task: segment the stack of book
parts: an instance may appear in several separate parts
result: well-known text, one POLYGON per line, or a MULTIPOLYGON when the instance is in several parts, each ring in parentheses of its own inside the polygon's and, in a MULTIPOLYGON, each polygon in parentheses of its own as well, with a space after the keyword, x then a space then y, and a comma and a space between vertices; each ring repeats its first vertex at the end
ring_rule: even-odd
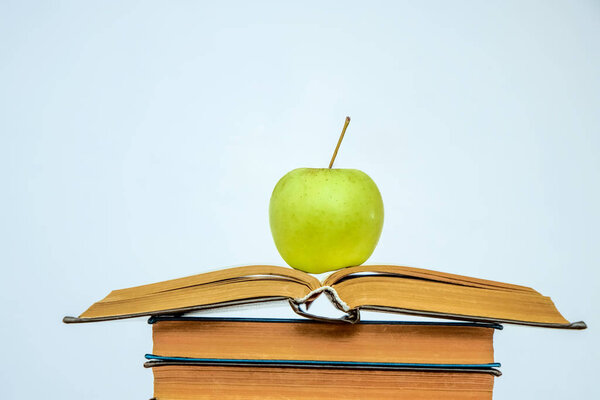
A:
POLYGON ((334 397, 345 399, 377 399, 398 398, 425 399, 492 399, 494 377, 500 375, 493 351, 493 333, 505 323, 569 329, 585 329, 584 322, 571 323, 562 317, 550 299, 527 287, 420 269, 396 266, 365 266, 348 268, 334 273, 322 282, 307 274, 287 268, 270 266, 251 266, 227 269, 169 281, 114 291, 76 318, 64 317, 66 323, 98 321, 151 315, 154 348, 145 365, 154 371, 154 398, 161 400, 218 398, 223 399, 322 399, 334 397), (188 312, 224 306, 287 299, 295 312, 310 319, 207 318, 184 316, 188 312), (360 309, 393 312, 464 321, 460 322, 424 322, 360 321, 360 309), (310 304, 323 293, 344 315, 337 320, 309 313, 310 304))
POLYGON ((500 325, 472 323, 364 322, 355 325, 326 323, 306 320, 262 319, 233 319, 178 317, 152 317, 154 350, 145 366, 153 369, 155 399, 230 399, 234 398, 255 399, 329 399, 334 396, 343 399, 387 399, 398 398, 425 399, 491 399, 494 377, 500 374, 494 361, 492 340, 495 329, 501 329, 500 325))

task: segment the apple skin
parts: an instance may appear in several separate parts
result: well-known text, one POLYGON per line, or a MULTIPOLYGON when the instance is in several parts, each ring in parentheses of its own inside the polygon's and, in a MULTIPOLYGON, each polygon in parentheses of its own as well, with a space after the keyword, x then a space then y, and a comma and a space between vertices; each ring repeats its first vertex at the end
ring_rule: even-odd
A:
POLYGON ((270 225, 275 244, 280 254, 287 264, 296 269, 315 274, 361 264, 369 258, 377 244, 383 227, 384 211, 382 198, 378 188, 372 179, 364 172, 354 169, 298 168, 289 172, 279 180, 274 189, 270 200, 269 213, 270 225))

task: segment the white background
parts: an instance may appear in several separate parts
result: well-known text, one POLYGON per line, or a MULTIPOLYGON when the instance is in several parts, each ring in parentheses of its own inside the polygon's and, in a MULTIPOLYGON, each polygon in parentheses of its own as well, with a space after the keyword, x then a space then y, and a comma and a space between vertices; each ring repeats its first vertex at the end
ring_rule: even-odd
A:
MULTIPOLYGON (((184 276, 233 265, 263 263, 283 265, 270 236, 267 208, 271 191, 278 179, 293 167, 326 167, 346 114, 353 118, 335 166, 362 169, 374 179, 383 195, 386 215, 381 240, 369 262, 402 264, 527 285, 551 296, 566 319, 588 321, 589 330, 578 332, 508 326, 496 335, 496 357, 505 375, 496 380, 495 398, 598 398, 599 255, 600 3, 591 1, 385 2, 36 2, 3 0, 0 4, 0 282, 2 363, 0 367, 0 398, 143 399, 152 396, 152 372, 142 369, 143 354, 151 350, 150 328, 143 319, 73 326, 60 323, 64 315, 76 315, 113 289, 184 276)), ((286 306, 254 312, 288 317, 286 306)))

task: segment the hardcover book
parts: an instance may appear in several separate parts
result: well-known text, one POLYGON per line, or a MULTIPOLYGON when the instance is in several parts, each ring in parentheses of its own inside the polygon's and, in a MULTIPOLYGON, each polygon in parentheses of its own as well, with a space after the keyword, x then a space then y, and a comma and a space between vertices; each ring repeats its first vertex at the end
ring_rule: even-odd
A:
POLYGON ((78 317, 64 317, 64 323, 88 322, 153 315, 179 315, 187 312, 239 304, 279 300, 288 300, 294 311, 299 314, 314 319, 327 319, 310 313, 307 308, 320 295, 324 293, 336 307, 345 313, 341 320, 354 323, 360 321, 360 310, 369 310, 400 313, 459 320, 528 325, 556 328, 583 329, 587 326, 582 322, 571 323, 560 314, 551 299, 528 287, 417 268, 387 265, 370 265, 345 268, 331 274, 322 283, 310 274, 284 267, 258 265, 230 268, 162 282, 113 291, 103 299, 95 303, 78 317))
POLYGON ((415 400, 492 400, 494 377, 500 373, 494 369, 421 369, 413 367, 397 368, 372 368, 316 366, 303 368, 299 366, 273 366, 268 364, 242 365, 222 365, 218 363, 169 361, 148 361, 144 366, 152 368, 154 376, 154 395, 156 400, 248 399, 329 400, 335 398, 363 400, 368 399, 380 400, 405 398, 415 400))
POLYGON ((263 360, 270 363, 281 362, 293 362, 307 365, 323 363, 346 365, 396 365, 413 366, 479 368, 499 365, 494 365, 493 338, 494 332, 503 326, 495 324, 460 322, 429 322, 365 321, 355 324, 334 324, 302 319, 163 317, 153 317, 148 322, 152 324, 153 352, 150 358, 165 360, 226 360, 230 363, 243 361, 253 363, 263 360))

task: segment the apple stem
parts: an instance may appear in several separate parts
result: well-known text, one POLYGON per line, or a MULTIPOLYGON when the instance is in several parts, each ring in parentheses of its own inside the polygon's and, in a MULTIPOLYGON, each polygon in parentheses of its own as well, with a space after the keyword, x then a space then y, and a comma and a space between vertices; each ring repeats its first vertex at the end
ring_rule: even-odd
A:
POLYGON ((350 118, 351 117, 347 116, 340 136, 336 146, 328 168, 331 169, 332 167, 338 152, 338 150, 344 137, 347 128, 350 122, 350 118))

